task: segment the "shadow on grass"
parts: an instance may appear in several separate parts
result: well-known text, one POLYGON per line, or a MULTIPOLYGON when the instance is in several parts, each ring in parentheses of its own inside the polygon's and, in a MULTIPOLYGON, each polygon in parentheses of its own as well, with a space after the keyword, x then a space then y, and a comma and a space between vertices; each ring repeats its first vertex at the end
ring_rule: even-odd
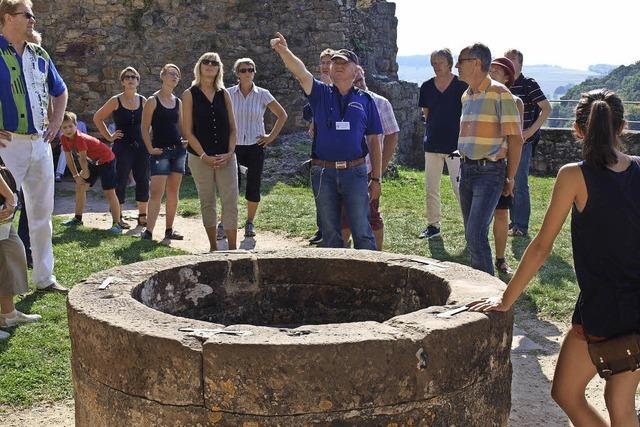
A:
POLYGON ((53 246, 76 242, 83 248, 93 248, 98 247, 103 240, 112 240, 121 238, 121 236, 112 234, 105 230, 98 230, 93 228, 77 227, 66 227, 62 226, 62 231, 54 234, 53 241, 53 246))
POLYGON ((468 262, 468 255, 466 246, 460 253, 454 254, 451 253, 445 248, 443 239, 439 237, 428 239, 428 246, 430 251, 431 257, 439 260, 446 261, 450 261, 466 265, 468 262))
POLYGON ((131 239, 131 243, 123 247, 115 249, 112 254, 122 260, 122 264, 128 264, 145 260, 146 258, 142 256, 143 254, 153 252, 159 244, 155 242, 138 239, 131 239))

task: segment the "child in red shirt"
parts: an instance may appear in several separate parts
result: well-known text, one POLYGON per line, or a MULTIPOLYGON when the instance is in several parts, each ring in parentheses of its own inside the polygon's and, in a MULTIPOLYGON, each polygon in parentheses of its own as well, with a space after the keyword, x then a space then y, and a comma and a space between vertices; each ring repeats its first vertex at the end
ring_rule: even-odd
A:
POLYGON ((109 231, 119 235, 122 231, 120 206, 115 191, 117 181, 114 154, 109 147, 97 139, 77 130, 77 115, 71 112, 65 112, 61 128, 62 132, 60 139, 63 151, 66 157, 68 166, 76 182, 76 205, 74 218, 64 222, 63 225, 71 226, 82 225, 82 216, 86 200, 86 192, 89 187, 93 186, 99 176, 105 197, 109 203, 113 224, 109 231), (77 153, 80 171, 78 171, 72 153, 77 153))

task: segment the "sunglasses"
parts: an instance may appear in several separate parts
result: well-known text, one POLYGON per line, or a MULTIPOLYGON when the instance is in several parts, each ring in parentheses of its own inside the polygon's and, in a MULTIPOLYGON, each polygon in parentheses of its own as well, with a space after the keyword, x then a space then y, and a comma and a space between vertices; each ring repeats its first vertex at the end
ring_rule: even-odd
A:
POLYGON ((239 68, 238 71, 239 73, 243 73, 243 74, 248 72, 249 73, 255 73, 255 69, 253 68, 239 68))
POLYGON ((179 78, 180 78, 180 74, 179 74, 176 72, 166 72, 165 75, 170 77, 179 78))
POLYGON ((133 79, 137 80, 138 78, 138 76, 134 75, 125 75, 124 77, 123 75, 123 80, 135 80, 133 79))
POLYGON ((29 20, 34 19, 32 20, 36 21, 36 16, 29 12, 25 12, 19 12, 10 14, 13 16, 20 15, 22 15, 29 20))
POLYGON ((216 60, 204 59, 201 62, 201 64, 214 66, 218 66, 220 65, 219 61, 216 60))

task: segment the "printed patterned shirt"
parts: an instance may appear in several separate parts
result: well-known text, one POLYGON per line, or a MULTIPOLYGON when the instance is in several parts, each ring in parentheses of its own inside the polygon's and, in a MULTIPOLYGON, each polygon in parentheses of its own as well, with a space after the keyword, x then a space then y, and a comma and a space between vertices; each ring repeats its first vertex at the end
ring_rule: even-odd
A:
POLYGON ((43 133, 46 127, 49 95, 56 97, 60 95, 66 90, 66 86, 46 51, 41 47, 32 43, 27 43, 22 55, 20 57, 14 47, 0 34, 0 129, 22 134, 43 133))
POLYGON ((237 145, 252 145, 257 144, 259 137, 265 135, 264 114, 268 104, 275 100, 271 93, 267 90, 259 87, 254 84, 252 89, 246 97, 241 92, 239 85, 234 86, 228 89, 228 92, 232 101, 237 130, 237 145))
POLYGON ((462 96, 462 111, 458 149, 463 156, 473 160, 487 159, 496 160, 504 157, 502 146, 509 135, 522 135, 520 117, 514 97, 508 89, 503 85, 487 77, 482 82, 475 94, 470 87, 462 96))

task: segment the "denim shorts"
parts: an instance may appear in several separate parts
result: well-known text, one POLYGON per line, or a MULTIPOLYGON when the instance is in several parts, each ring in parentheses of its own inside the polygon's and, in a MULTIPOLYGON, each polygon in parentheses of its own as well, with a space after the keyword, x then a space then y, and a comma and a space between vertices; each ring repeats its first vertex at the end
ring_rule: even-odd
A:
POLYGON ((150 156, 150 176, 159 175, 163 175, 167 176, 173 173, 185 174, 186 150, 183 146, 178 146, 168 147, 162 148, 163 153, 159 155, 154 155, 150 156))
POLYGON ((92 187, 100 177, 102 189, 105 191, 115 189, 117 184, 116 165, 116 161, 115 159, 107 163, 97 165, 93 163, 89 163, 89 169, 90 175, 88 179, 84 180, 86 182, 92 187))

